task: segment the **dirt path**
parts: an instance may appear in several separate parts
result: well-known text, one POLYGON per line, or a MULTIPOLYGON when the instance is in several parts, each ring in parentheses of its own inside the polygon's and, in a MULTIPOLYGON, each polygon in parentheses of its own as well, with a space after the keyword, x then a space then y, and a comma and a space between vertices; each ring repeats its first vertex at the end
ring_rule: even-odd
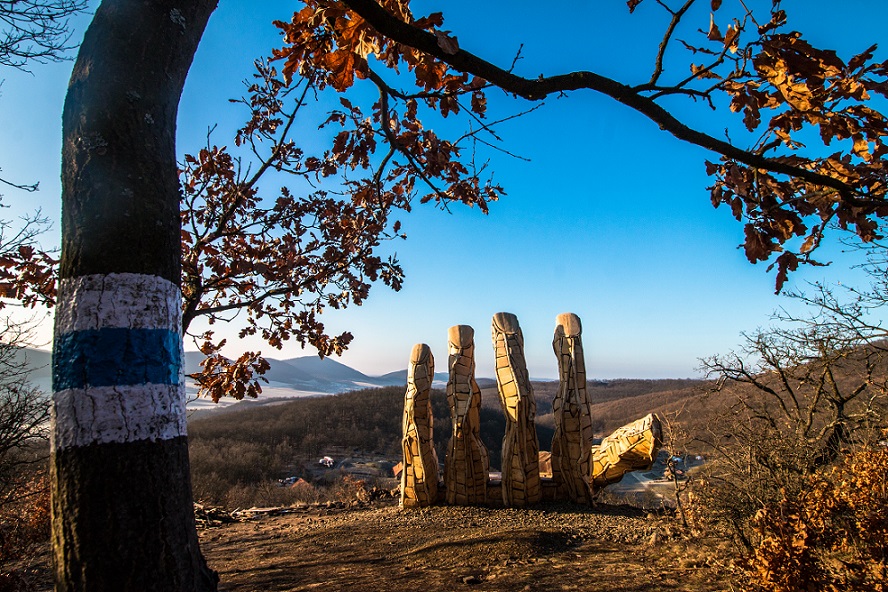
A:
POLYGON ((221 574, 220 591, 354 590, 364 592, 424 592, 459 590, 517 591, 526 590, 587 590, 596 592, 687 591, 713 591, 730 589, 705 563, 705 556, 691 544, 669 538, 672 527, 668 520, 605 505, 594 510, 564 505, 528 510, 438 507, 404 512, 392 506, 334 512, 312 509, 201 531, 202 547, 211 566, 221 574))

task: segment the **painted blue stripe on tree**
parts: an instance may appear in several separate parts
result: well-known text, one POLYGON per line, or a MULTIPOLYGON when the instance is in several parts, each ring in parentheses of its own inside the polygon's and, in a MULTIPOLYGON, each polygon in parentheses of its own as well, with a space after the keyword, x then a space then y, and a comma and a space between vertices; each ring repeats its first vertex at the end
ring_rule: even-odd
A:
POLYGON ((178 333, 161 329, 141 329, 106 328, 97 330, 78 331, 59 336, 54 340, 53 365, 53 391, 57 392, 68 389, 80 389, 92 386, 115 386, 149 384, 178 385, 181 365, 181 339, 178 333))

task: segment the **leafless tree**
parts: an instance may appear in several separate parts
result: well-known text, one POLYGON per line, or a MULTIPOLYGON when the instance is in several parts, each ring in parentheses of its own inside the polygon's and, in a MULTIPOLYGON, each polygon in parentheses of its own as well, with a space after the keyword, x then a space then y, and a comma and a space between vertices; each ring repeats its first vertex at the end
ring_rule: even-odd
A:
POLYGON ((697 494, 703 497, 713 519, 727 526, 747 548, 753 544, 749 522, 758 510, 786 495, 798 495, 813 473, 834 463, 844 451, 876 439, 888 424, 888 378, 886 333, 877 316, 888 301, 888 271, 884 264, 884 250, 873 247, 866 267, 874 282, 865 290, 814 283, 808 292, 796 292, 790 296, 807 304, 808 316, 793 314, 784 309, 775 314, 778 325, 745 335, 746 343, 738 351, 705 359, 702 366, 717 382, 710 397, 724 409, 698 438, 711 449, 714 459, 697 494))
POLYGON ((21 485, 30 478, 29 468, 46 460, 48 450, 46 446, 49 424, 49 399, 27 380, 30 367, 25 346, 31 339, 31 324, 27 322, 15 322, 6 317, 0 326, 0 507, 18 500, 23 491, 21 485))
POLYGON ((64 53, 73 47, 70 42, 69 18, 86 8, 86 0, 0 0, 0 66, 24 69, 29 62, 57 61, 64 58, 64 53))
MULTIPOLYGON (((85 9, 87 4, 86 0, 0 0, 0 67, 5 67, 26 70, 29 63, 42 63, 65 59, 65 53, 74 47, 70 42, 71 38, 69 19, 77 13, 85 9)), ((29 184, 16 183, 0 175, 0 184, 30 192, 37 191, 38 183, 29 184)))
MULTIPOLYGON (((4 310, 0 322, 0 507, 18 500, 25 490, 22 486, 31 476, 27 468, 47 459, 46 445, 49 425, 49 405, 47 397, 27 380, 31 368, 25 347, 33 344, 33 322, 26 320, 15 321, 4 310)), ((26 296, 17 291, 15 280, 22 274, 29 274, 29 261, 37 252, 36 246, 39 235, 48 229, 49 221, 38 211, 15 222, 0 218, 0 298, 26 296)), ((0 300, 0 311, 6 307, 6 303, 0 300)))

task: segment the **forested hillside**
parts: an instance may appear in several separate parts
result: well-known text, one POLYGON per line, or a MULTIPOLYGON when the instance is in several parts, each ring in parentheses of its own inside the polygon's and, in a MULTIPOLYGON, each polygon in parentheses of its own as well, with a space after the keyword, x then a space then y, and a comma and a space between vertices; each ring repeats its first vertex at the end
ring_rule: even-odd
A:
MULTIPOLYGON (((385 387, 314 398, 306 398, 258 406, 251 403, 239 404, 223 410, 195 414, 189 423, 190 451, 196 496, 220 504, 219 495, 228 487, 247 487, 270 483, 287 476, 307 476, 302 468, 333 449, 366 453, 399 460, 404 393, 403 387, 385 387)), ((680 380, 626 380, 590 383, 597 438, 653 410, 653 406, 663 407, 700 393, 700 381, 680 380)), ((505 423, 495 388, 485 388, 482 395, 481 436, 489 451, 492 470, 498 470, 505 423)), ((537 430, 541 449, 548 450, 555 430, 551 404, 558 387, 555 382, 534 382, 538 408, 537 430)), ((444 390, 435 389, 430 392, 435 420, 434 435, 439 461, 443 463, 450 434, 450 415, 444 390)))

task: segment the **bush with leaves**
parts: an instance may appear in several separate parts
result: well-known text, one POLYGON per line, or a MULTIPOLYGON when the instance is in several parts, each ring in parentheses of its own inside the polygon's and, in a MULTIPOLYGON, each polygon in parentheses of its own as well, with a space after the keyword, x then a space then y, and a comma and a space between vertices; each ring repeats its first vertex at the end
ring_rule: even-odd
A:
POLYGON ((19 559, 34 551, 35 547, 45 545, 49 539, 50 529, 50 501, 47 477, 44 470, 35 472, 27 481, 21 484, 17 490, 16 501, 3 504, 0 508, 0 563, 19 559))
POLYGON ((779 500, 761 509, 752 521, 761 540, 746 567, 754 589, 772 592, 800 592, 814 589, 829 592, 865 591, 882 592, 888 588, 888 448, 882 446, 862 448, 844 456, 837 466, 807 477, 804 489, 794 495, 786 493, 779 500))

